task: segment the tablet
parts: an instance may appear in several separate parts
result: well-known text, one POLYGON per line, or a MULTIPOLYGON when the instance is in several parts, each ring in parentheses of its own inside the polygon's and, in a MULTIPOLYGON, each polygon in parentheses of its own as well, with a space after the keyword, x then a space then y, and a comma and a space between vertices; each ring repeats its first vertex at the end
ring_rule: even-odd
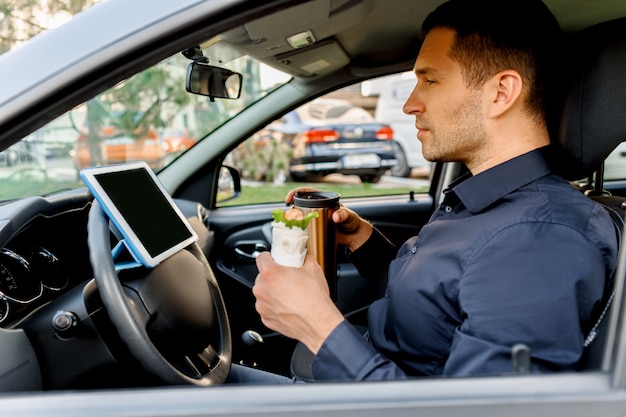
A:
POLYGON ((137 262, 151 269, 170 256, 197 240, 197 235, 153 172, 144 161, 109 166, 86 168, 80 171, 80 176, 103 209, 122 235, 126 246, 137 262))

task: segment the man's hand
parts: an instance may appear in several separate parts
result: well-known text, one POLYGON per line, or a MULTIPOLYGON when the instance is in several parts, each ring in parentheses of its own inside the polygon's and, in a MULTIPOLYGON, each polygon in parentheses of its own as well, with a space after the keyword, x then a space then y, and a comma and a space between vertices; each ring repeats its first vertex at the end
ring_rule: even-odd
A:
POLYGON ((310 351, 316 354, 324 341, 337 325, 343 321, 343 317, 330 298, 328 286, 323 271, 312 256, 307 255, 304 264, 301 268, 284 267, 276 264, 268 252, 264 252, 257 257, 256 262, 259 272, 253 288, 253 293, 256 298, 256 310, 260 315, 263 323, 269 328, 289 337, 300 341, 305 344, 310 351))
MULTIPOLYGON (((340 207, 332 213, 332 221, 337 224, 338 230, 337 243, 347 246, 352 251, 358 249, 371 235, 374 227, 368 222, 360 217, 357 213, 340 204, 340 207)), ((319 190, 311 188, 301 187, 289 191, 285 199, 286 204, 291 204, 295 193, 299 191, 306 192, 319 190)))

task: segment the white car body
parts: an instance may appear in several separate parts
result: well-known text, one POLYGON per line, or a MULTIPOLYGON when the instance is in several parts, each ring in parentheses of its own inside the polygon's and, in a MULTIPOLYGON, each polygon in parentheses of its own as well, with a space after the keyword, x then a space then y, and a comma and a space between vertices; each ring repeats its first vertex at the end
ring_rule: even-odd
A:
MULTIPOLYGON (((376 86, 372 89, 378 93, 378 100, 375 111, 375 118, 378 122, 389 124, 394 131, 394 140, 400 147, 406 160, 407 168, 427 168, 431 164, 423 157, 421 142, 418 140, 414 117, 403 113, 403 106, 416 84, 416 77, 411 71, 400 74, 383 77, 370 82, 376 86)), ((401 176, 408 176, 411 172, 399 166, 401 176)))

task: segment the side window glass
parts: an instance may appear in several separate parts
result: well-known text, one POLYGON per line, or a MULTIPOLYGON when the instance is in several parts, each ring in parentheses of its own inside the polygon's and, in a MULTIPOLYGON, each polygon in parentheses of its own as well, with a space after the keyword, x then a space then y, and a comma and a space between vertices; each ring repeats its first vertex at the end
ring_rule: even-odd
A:
POLYGON ((226 164, 240 170, 242 178, 242 192, 240 197, 218 205, 236 205, 283 201, 286 192, 301 185, 339 192, 343 197, 374 196, 426 192, 430 183, 429 179, 431 164, 423 158, 413 117, 403 113, 402 107, 415 84, 415 79, 402 73, 350 86, 313 100, 273 121, 242 143, 226 157, 226 164))
POLYGON ((604 179, 608 181, 613 180, 626 180, 626 142, 622 142, 606 159, 604 165, 604 179))

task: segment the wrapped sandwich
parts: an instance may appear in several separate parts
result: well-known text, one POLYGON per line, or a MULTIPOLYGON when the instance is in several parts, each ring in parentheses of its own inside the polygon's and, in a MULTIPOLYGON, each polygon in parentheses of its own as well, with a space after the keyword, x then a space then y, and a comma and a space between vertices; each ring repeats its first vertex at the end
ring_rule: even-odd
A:
POLYGON ((278 209, 271 211, 274 218, 272 225, 272 234, 271 255, 276 262, 284 266, 299 267, 303 264, 307 251, 308 233, 307 226, 312 218, 318 217, 318 212, 313 212, 305 216, 302 211, 297 208, 293 207, 286 210, 278 209))

